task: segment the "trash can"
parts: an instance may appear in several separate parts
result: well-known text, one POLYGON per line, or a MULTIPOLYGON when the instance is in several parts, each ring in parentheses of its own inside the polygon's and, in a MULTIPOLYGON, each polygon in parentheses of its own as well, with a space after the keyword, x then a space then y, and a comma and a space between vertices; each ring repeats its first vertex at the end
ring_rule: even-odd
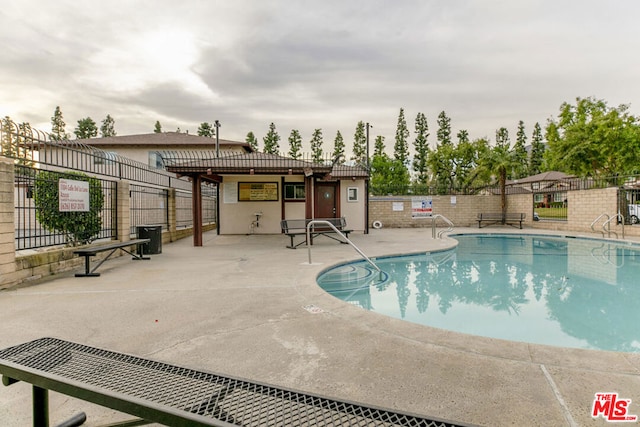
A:
POLYGON ((143 225, 141 226, 137 226, 137 238, 146 239, 146 238, 150 239, 150 242, 143 244, 142 248, 145 255, 150 254, 158 254, 162 253, 162 226, 156 225, 143 225))

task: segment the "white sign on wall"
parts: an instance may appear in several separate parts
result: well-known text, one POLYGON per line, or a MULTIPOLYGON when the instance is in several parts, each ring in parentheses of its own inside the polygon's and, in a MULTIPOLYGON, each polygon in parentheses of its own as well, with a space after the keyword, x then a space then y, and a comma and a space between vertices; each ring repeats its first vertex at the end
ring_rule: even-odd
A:
POLYGON ((89 201, 89 182, 85 181, 81 181, 64 179, 59 179, 59 212, 87 212, 90 210, 89 201))

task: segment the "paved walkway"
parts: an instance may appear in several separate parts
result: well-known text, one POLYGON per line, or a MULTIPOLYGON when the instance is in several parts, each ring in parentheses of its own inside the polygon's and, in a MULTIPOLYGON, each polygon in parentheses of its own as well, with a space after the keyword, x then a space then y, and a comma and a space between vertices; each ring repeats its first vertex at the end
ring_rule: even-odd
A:
MULTIPOLYGON (((632 399, 631 413, 640 415, 640 355, 556 348, 470 336, 417 325, 362 310, 326 294, 314 282, 319 271, 341 261, 359 258, 352 248, 329 239, 317 238, 309 265, 307 248, 286 249, 287 236, 218 236, 207 233, 202 247, 193 247, 191 238, 163 246, 163 253, 152 257, 152 261, 132 262, 127 256, 105 262, 98 278, 75 278, 71 273, 0 293, 0 349, 46 335, 204 370, 237 376, 325 395, 456 421, 489 426, 538 426, 611 425, 589 416, 595 392, 617 391, 621 397, 632 399), (320 310, 306 310, 309 305, 320 310)), ((368 256, 437 250, 452 246, 455 241, 431 239, 431 229, 374 229, 369 235, 353 234, 352 239, 368 256)), ((0 389, 0 425, 8 427, 30 425, 30 386, 20 383, 0 389)), ((51 392, 50 405, 52 424, 64 420, 79 410, 87 411, 89 427, 129 417, 51 392)), ((497 227, 482 230, 496 233, 497 227)))

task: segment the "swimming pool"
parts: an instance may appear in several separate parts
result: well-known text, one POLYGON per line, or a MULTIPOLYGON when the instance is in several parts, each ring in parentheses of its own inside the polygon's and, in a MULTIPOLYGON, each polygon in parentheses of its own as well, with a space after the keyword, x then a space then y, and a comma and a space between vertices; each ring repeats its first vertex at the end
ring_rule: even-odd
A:
POLYGON ((424 325, 481 336, 566 347, 632 352, 640 352, 640 246, 604 240, 533 235, 487 234, 452 235, 459 243, 457 247, 448 251, 378 258, 373 261, 384 271, 380 276, 365 260, 339 265, 325 271, 318 276, 318 284, 332 295, 368 310, 424 325))

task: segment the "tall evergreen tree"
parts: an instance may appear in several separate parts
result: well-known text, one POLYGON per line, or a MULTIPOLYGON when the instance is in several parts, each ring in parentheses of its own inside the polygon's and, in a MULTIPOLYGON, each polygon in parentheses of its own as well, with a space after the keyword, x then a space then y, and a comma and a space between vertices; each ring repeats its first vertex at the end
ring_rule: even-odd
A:
POLYGON ((413 168, 417 175, 417 179, 418 183, 426 184, 428 179, 428 162, 429 148, 427 139, 429 135, 428 129, 428 125, 426 117, 423 113, 419 112, 415 121, 415 129, 416 137, 414 141, 414 146, 416 153, 413 162, 413 168))
POLYGON ((510 141, 508 129, 504 127, 502 127, 497 130, 496 131, 496 145, 508 149, 506 150, 510 150, 510 141))
POLYGON ((469 138, 469 134, 467 130, 463 129, 457 133, 458 143, 458 145, 470 142, 469 138))
POLYGON ((366 140, 365 125, 363 121, 359 121, 356 127, 356 130, 354 135, 353 156, 350 158, 358 164, 362 166, 367 166, 367 153, 366 140))
POLYGON ((528 157, 526 149, 526 139, 527 139, 525 131, 524 122, 520 119, 518 126, 517 134, 516 138, 516 142, 513 148, 516 166, 514 167, 512 178, 517 179, 527 176, 528 168, 528 157))
POLYGON ((528 174, 531 175, 541 174, 542 170, 545 148, 543 141, 542 132, 540 124, 537 121, 534 126, 532 137, 531 151, 529 161, 529 167, 528 174))
POLYGON ((70 135, 65 131, 66 124, 63 119, 63 115, 59 106, 57 106, 51 119, 52 128, 51 130, 50 139, 53 141, 58 141, 65 140, 69 139, 70 135))
POLYGON ((251 130, 247 135, 245 139, 245 143, 246 141, 250 146, 254 152, 258 152, 258 140, 257 138, 251 130))
POLYGON ((106 117, 103 121, 100 128, 101 137, 113 137, 117 135, 115 129, 115 121, 108 113, 106 117))
POLYGON ((212 138, 215 137, 215 129, 213 125, 207 122, 202 122, 199 126, 197 130, 197 135, 200 136, 212 138))
POLYGON ((156 121, 155 125, 154 126, 154 133, 162 133, 162 127, 159 121, 156 121))
POLYGON ((323 143, 323 137, 321 129, 315 129, 312 135, 312 138, 310 142, 311 149, 312 159, 315 163, 323 163, 323 151, 322 147, 323 143))
POLYGON ((385 137, 380 135, 379 135, 375 137, 374 153, 374 157, 377 156, 386 156, 385 149, 385 145, 384 141, 385 137))
POLYGON ((276 125, 272 122, 269 127, 269 130, 263 139, 264 147, 264 153, 273 154, 279 154, 279 145, 280 137, 276 129, 276 125))
POLYGON ((437 133, 437 137, 438 145, 452 145, 451 132, 451 120, 446 114, 443 110, 439 115, 437 120, 438 128, 437 133))
POLYGON ((334 142, 334 149, 332 155, 333 160, 337 159, 338 164, 345 164, 345 145, 343 137, 340 131, 338 130, 335 137, 334 142))
POLYGON ((78 120, 78 124, 74 131, 77 139, 89 139, 97 136, 98 130, 96 123, 89 117, 83 118, 85 119, 78 120))
POLYGON ((299 159, 302 155, 301 151, 302 145, 302 139, 300 133, 297 129, 293 129, 290 134, 288 139, 289 145, 289 149, 288 156, 294 159, 299 159))
POLYGON ((400 161, 402 164, 406 165, 408 160, 409 155, 408 146, 408 139, 410 134, 409 130, 408 130, 403 108, 400 108, 397 125, 395 137, 394 151, 394 155, 395 159, 400 161))

